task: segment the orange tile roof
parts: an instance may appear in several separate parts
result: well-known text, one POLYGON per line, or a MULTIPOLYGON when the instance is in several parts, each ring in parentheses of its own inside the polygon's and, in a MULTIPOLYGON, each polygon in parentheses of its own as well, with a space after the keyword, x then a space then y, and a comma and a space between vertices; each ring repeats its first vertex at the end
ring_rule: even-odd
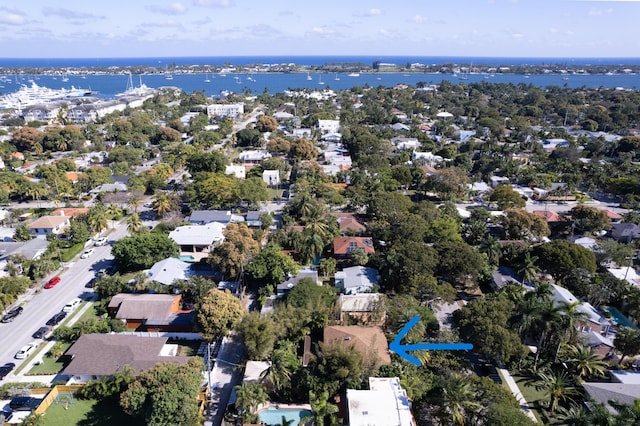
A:
POLYGON ((334 239, 334 254, 339 255, 345 255, 350 253, 356 247, 364 249, 367 254, 375 253, 373 242, 371 237, 341 237, 334 239))
POLYGON ((538 210, 531 212, 535 215, 545 218, 547 222, 558 222, 566 220, 556 212, 552 211, 541 210, 538 210))
POLYGON ((77 182, 79 176, 77 173, 73 172, 66 172, 65 174, 67 179, 71 181, 72 182, 77 182))
POLYGON ((610 220, 619 220, 623 218, 621 215, 609 210, 605 210, 605 212, 610 220))
POLYGON ((83 215, 88 213, 89 212, 89 208, 59 208, 50 213, 53 216, 59 216, 72 217, 76 218, 83 215))
POLYGON ((342 232, 346 232, 350 230, 357 232, 363 232, 367 229, 363 224, 358 221, 353 213, 334 213, 333 215, 337 217, 339 227, 342 232))

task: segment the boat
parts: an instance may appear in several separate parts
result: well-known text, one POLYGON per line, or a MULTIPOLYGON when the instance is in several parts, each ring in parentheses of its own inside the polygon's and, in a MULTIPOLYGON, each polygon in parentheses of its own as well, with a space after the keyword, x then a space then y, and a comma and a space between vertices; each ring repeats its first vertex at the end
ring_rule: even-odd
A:
POLYGON ((340 76, 339 78, 337 72, 334 79, 334 80, 339 81, 340 80, 340 76))
POLYGON ((326 84, 322 81, 322 77, 320 76, 319 75, 319 79, 318 83, 319 85, 323 85, 326 84))
POLYGON ((309 81, 313 80, 312 79, 312 78, 309 73, 308 71, 306 79, 309 81))
POLYGON ((360 75, 360 73, 354 73, 356 72, 348 74, 349 77, 359 77, 360 75))
POLYGON ((131 96, 143 97, 152 95, 155 93, 155 89, 149 87, 142 83, 141 75, 140 78, 140 83, 138 87, 135 87, 132 80, 132 74, 128 72, 128 79, 127 86, 124 92, 119 93, 115 95, 116 97, 131 96))
POLYGON ((30 86, 22 84, 19 90, 0 97, 0 109, 20 109, 28 106, 61 100, 79 98, 96 94, 90 90, 79 88, 73 86, 69 89, 64 88, 60 89, 52 89, 38 85, 32 79, 30 86))
POLYGON ((173 80, 173 78, 172 74, 168 72, 168 67, 166 64, 165 69, 165 79, 168 80, 173 80))
POLYGON ((205 79, 204 81, 208 83, 211 81, 208 76, 208 74, 205 74, 205 79))

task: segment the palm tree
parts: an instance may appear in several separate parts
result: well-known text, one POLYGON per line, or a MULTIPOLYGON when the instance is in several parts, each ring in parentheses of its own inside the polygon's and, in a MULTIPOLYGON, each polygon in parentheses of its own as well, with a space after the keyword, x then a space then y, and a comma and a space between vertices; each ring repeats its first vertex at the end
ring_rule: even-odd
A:
POLYGON ((550 339, 549 339, 553 332, 558 330, 558 326, 561 320, 561 312, 559 307, 555 305, 553 301, 547 299, 547 300, 542 301, 538 313, 535 328, 537 329, 539 337, 535 359, 536 364, 543 349, 550 339))
POLYGON ((114 203, 110 203, 106 210, 107 215, 109 215, 112 219, 120 215, 122 211, 122 209, 115 204, 114 203))
POLYGON ((560 324, 560 338, 562 343, 567 342, 571 344, 577 344, 578 328, 579 323, 584 323, 588 321, 588 315, 583 311, 578 310, 582 302, 577 301, 572 303, 561 303, 559 307, 562 313, 560 324))
POLYGON ((131 233, 135 233, 139 232, 142 226, 142 222, 138 214, 137 213, 133 213, 127 220, 127 228, 131 233))
POLYGON ((281 422, 276 426, 292 426, 290 425, 294 422, 293 418, 292 420, 289 420, 285 417, 287 416, 282 415, 281 418, 281 422))
POLYGON ((441 411, 440 415, 444 418, 441 418, 443 424, 451 424, 464 426, 467 412, 474 408, 480 408, 483 406, 476 402, 477 397, 476 392, 467 376, 457 374, 453 374, 444 381, 441 391, 437 398, 441 411))
POLYGON ((640 329, 635 329, 628 327, 620 327, 614 340, 614 347, 621 352, 621 357, 619 363, 621 366, 626 356, 633 356, 640 353, 640 329))
POLYGON ((490 263, 494 265, 498 265, 501 255, 501 247, 498 239, 492 236, 488 236, 485 241, 482 245, 481 249, 487 256, 490 263))
POLYGON ((550 414, 554 414, 560 402, 574 402, 574 397, 578 396, 579 392, 565 371, 557 373, 555 372, 543 372, 538 374, 538 379, 535 384, 535 388, 544 394, 544 398, 548 400, 548 410, 550 414))
POLYGON ((88 216, 88 223, 91 228, 94 232, 99 233, 106 229, 108 225, 108 217, 103 205, 99 204, 91 209, 88 216))
POLYGON ((531 256, 530 251, 525 252, 523 260, 521 261, 517 271, 522 277, 522 286, 526 283, 532 282, 535 278, 540 269, 536 264, 538 257, 536 256, 531 256))
POLYGON ((292 377, 298 364, 298 360, 296 355, 290 348, 285 347, 274 350, 271 356, 269 367, 263 372, 260 378, 262 382, 268 383, 272 388, 275 394, 279 395, 282 391, 290 386, 292 377))
POLYGON ((168 213, 176 209, 177 205, 173 199, 173 198, 164 193, 160 193, 155 196, 155 200, 153 203, 153 208, 156 212, 159 217, 164 217, 168 213))
POLYGON ((139 208, 142 201, 138 196, 132 195, 128 201, 128 207, 133 210, 134 213, 137 213, 137 209, 139 208))
POLYGON ((264 387, 261 383, 253 383, 251 384, 243 383, 240 385, 236 386, 236 406, 240 415, 244 417, 245 423, 254 423, 257 421, 258 417, 256 413, 259 406, 268 400, 268 396, 264 387))
POLYGON ((572 405, 568 408, 560 407, 554 418, 552 422, 553 425, 572 426, 592 426, 591 419, 588 413, 579 406, 575 405, 572 405))
POLYGON ((592 377, 603 377, 607 370, 608 364, 601 359, 591 348, 580 345, 569 345, 563 348, 563 353, 565 360, 565 362, 576 378, 579 383, 592 377))
MULTIPOLYGON (((301 419, 299 425, 324 426, 328 416, 330 419, 338 412, 338 408, 336 405, 329 402, 329 395, 328 391, 323 391, 320 395, 316 395, 313 391, 309 391, 309 399, 311 407, 311 414, 301 419)), ((332 420, 330 424, 334 424, 332 420)))

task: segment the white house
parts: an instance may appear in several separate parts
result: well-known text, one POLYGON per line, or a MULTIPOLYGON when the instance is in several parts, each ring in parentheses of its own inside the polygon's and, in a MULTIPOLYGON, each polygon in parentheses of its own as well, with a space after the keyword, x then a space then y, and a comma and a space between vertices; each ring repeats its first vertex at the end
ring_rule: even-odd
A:
POLYGON ((170 285, 177 280, 187 280, 192 275, 191 270, 191 264, 175 258, 167 258, 155 263, 147 272, 149 276, 153 281, 158 282, 164 285, 170 285))
POLYGON ((374 286, 378 285, 379 279, 378 269, 361 266, 355 266, 353 267, 349 267, 335 273, 335 284, 344 294, 355 294, 372 290, 374 286))
POLYGON ((235 103, 233 104, 213 104, 207 106, 207 115, 210 117, 218 117, 225 116, 234 117, 234 118, 244 114, 244 103, 235 103))
POLYGON ((206 225, 199 225, 181 226, 170 232, 169 236, 180 248, 180 253, 181 259, 189 258, 190 261, 197 262, 202 258, 206 258, 215 246, 219 244, 224 240, 224 236, 223 232, 226 225, 217 222, 213 222, 206 225))
POLYGON ((247 150, 239 153, 239 159, 246 163, 259 163, 265 159, 271 157, 271 154, 265 150, 247 150))
POLYGON ((265 183, 270 186, 277 186, 281 184, 279 170, 264 170, 263 173, 262 178, 265 183))
POLYGON ((340 124, 339 120, 318 120, 318 127, 321 131, 323 133, 338 133, 340 129, 340 124))
POLYGON ((245 166, 241 165, 234 164, 230 165, 227 165, 225 169, 225 174, 228 175, 232 175, 239 179, 245 179, 246 177, 246 171, 245 166))
POLYGON ((411 410, 411 404, 405 390, 401 387, 399 377, 382 378, 369 377, 369 390, 361 390, 347 389, 346 395, 349 412, 348 425, 353 426, 416 426, 411 410))
POLYGON ((431 152, 420 152, 414 150, 411 157, 413 161, 418 160, 422 160, 425 164, 430 166, 434 166, 443 162, 444 160, 442 156, 435 155, 431 152))

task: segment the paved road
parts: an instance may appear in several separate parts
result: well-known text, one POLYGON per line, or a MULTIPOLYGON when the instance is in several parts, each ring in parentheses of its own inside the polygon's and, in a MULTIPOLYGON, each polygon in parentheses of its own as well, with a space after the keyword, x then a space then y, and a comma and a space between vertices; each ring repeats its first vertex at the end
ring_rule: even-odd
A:
MULTIPOLYGON (((66 264, 63 272, 59 273, 61 280, 59 284, 51 289, 43 289, 42 285, 46 279, 41 282, 35 289, 20 297, 19 303, 24 307, 24 311, 12 323, 0 324, 0 365, 9 362, 14 362, 19 365, 22 361, 16 360, 13 357, 20 347, 35 340, 31 336, 38 328, 44 325, 51 316, 60 311, 65 304, 76 297, 89 298, 93 293, 88 294, 85 284, 94 277, 96 272, 110 263, 112 242, 128 234, 125 224, 116 224, 114 229, 107 230, 108 234, 109 244, 101 247, 95 247, 95 252, 89 259, 77 259, 66 264)), ((10 379, 12 374, 6 378, 10 379)))
POLYGON ((220 426, 224 418, 225 411, 230 399, 231 394, 234 387, 239 384, 242 378, 238 367, 244 353, 242 343, 239 337, 233 334, 225 338, 218 354, 212 373, 211 381, 212 385, 212 392, 209 406, 205 414, 206 417, 205 426, 220 426))

